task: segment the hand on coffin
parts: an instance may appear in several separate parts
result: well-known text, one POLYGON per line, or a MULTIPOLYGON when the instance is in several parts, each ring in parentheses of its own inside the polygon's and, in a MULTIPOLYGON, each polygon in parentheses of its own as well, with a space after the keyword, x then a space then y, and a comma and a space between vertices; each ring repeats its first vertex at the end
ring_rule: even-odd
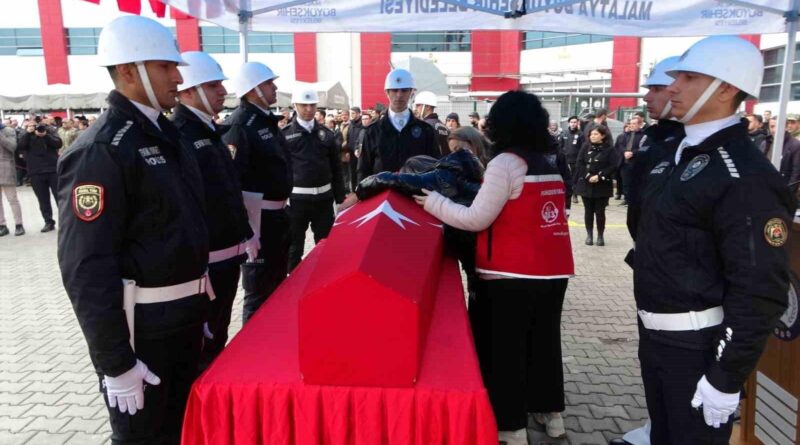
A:
POLYGON ((345 200, 336 208, 336 214, 340 213, 356 204, 359 200, 355 193, 351 193, 346 196, 345 200))
POLYGON ((414 199, 416 203, 423 207, 425 206, 426 201, 428 197, 432 192, 431 191, 426 189, 422 189, 422 191, 423 195, 414 195, 414 199))

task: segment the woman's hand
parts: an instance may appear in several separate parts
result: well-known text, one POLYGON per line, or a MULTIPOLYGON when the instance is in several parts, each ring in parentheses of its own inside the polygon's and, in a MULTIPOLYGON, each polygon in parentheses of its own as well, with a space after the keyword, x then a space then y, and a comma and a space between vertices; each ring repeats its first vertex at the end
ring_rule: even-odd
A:
POLYGON ((351 193, 346 196, 345 200, 336 208, 336 214, 338 214, 349 208, 358 202, 358 198, 355 193, 351 193))
POLYGON ((423 207, 425 206, 426 201, 428 197, 432 192, 431 191, 426 189, 422 189, 422 191, 423 195, 414 195, 414 199, 416 203, 423 207))
POLYGON ((599 182, 599 177, 598 175, 594 175, 589 178, 589 182, 591 183, 595 183, 599 182))

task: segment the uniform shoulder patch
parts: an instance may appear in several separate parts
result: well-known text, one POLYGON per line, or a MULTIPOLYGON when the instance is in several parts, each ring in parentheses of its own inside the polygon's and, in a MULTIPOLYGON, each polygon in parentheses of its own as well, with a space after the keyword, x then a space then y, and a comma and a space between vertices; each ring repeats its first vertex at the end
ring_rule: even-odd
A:
POLYGON ((422 128, 418 126, 414 126, 416 127, 413 127, 411 132, 413 137, 415 138, 419 138, 422 134, 422 128))
POLYGON ((765 223, 764 234, 767 243, 774 247, 780 247, 784 245, 788 239, 788 230, 784 221, 779 218, 772 218, 765 223))
POLYGON ((76 185, 73 189, 72 197, 73 205, 73 210, 76 216, 81 220, 85 222, 91 222, 98 218, 102 213, 104 209, 104 189, 102 185, 90 183, 76 185))

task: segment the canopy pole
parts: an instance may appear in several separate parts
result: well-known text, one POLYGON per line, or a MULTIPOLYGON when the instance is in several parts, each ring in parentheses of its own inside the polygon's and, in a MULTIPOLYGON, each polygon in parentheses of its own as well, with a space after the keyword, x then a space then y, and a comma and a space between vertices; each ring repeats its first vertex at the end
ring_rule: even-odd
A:
POLYGON ((792 6, 792 10, 786 13, 788 40, 785 52, 782 73, 782 79, 779 96, 779 101, 778 118, 776 124, 776 134, 774 135, 772 148, 771 161, 776 169, 780 169, 785 134, 786 116, 789 98, 791 91, 791 83, 795 58, 796 36, 798 25, 798 8, 800 5, 800 0, 793 0, 792 6))
POLYGON ((239 33, 240 53, 242 57, 242 63, 248 63, 248 57, 249 25, 253 15, 250 9, 249 0, 240 0, 240 6, 238 15, 239 17, 239 33))

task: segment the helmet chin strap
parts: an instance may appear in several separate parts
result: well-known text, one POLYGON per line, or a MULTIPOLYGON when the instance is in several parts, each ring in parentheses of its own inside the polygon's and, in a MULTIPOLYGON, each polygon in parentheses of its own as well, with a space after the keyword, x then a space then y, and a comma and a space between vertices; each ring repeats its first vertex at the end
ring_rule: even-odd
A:
POLYGON ((668 100, 665 106, 659 116, 658 119, 664 119, 668 117, 670 112, 672 108, 672 102, 668 100))
POLYGON ((261 86, 257 85, 254 89, 255 90, 257 95, 266 109, 269 109, 270 106, 261 90, 261 86))
POLYGON ((203 89, 200 84, 194 87, 199 96, 204 107, 206 111, 212 118, 216 114, 213 110, 203 89))
POLYGON ((149 102, 150 102, 151 107, 160 112, 164 111, 164 110, 159 103, 155 95, 154 91, 144 64, 144 62, 140 61, 135 63, 136 67, 140 77, 149 102))
POLYGON ((689 110, 679 121, 685 124, 692 120, 699 111, 721 84, 722 82, 719 78, 715 78, 712 82, 695 102, 689 110))

